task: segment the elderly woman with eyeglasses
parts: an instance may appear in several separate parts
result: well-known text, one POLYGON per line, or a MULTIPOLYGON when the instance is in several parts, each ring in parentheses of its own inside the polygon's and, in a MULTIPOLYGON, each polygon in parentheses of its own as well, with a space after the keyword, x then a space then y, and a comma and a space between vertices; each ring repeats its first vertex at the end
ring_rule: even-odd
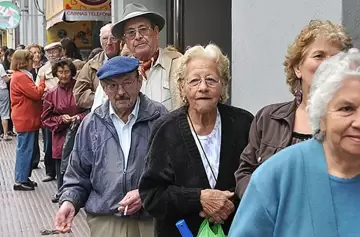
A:
POLYGON ((360 217, 360 78, 360 52, 356 49, 350 49, 348 53, 343 52, 322 63, 314 76, 310 90, 307 110, 309 115, 309 120, 314 138, 282 150, 256 170, 253 175, 239 207, 230 232, 230 237, 244 236, 261 237, 305 237, 319 236, 334 237, 338 236, 355 237, 359 236, 360 228, 358 221, 360 217))
MULTIPOLYGON (((74 123, 80 123, 87 113, 85 109, 78 107, 75 103, 75 99, 73 94, 73 90, 75 83, 76 68, 71 58, 62 58, 64 59, 54 60, 52 67, 52 73, 54 77, 58 78, 59 81, 57 86, 53 88, 45 94, 43 101, 43 111, 41 117, 43 126, 49 129, 52 133, 52 157, 55 161, 55 167, 57 179, 57 186, 59 190, 63 183, 63 174, 61 174, 60 169, 62 155, 62 151, 68 128, 74 123)), ((52 202, 58 202, 59 197, 56 195, 52 198, 52 202)))
POLYGON ((216 45, 210 44, 206 47, 195 46, 187 50, 180 60, 180 64, 177 75, 178 81, 178 86, 184 105, 180 108, 163 117, 154 127, 145 170, 140 182, 139 189, 144 208, 155 218, 155 231, 157 237, 181 236, 175 225, 177 221, 184 219, 192 232, 196 234, 205 217, 211 222, 222 223, 226 234, 228 230, 238 201, 234 196, 235 180, 233 173, 239 164, 239 157, 248 140, 248 133, 253 116, 247 111, 223 104, 228 97, 229 69, 229 60, 216 45))

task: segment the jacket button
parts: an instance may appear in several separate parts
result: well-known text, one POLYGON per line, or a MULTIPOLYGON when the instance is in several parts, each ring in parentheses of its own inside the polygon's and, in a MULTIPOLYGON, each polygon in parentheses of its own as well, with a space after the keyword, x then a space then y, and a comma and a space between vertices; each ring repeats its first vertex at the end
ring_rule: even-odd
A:
POLYGON ((262 157, 258 157, 258 159, 257 160, 259 164, 262 160, 262 157))

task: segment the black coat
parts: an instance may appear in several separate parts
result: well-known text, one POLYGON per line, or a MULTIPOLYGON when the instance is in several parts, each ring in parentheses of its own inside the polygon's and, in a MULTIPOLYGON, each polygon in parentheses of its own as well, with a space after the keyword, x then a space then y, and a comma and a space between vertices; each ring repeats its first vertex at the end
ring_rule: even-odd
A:
MULTIPOLYGON (((187 107, 183 107, 161 118, 155 125, 152 134, 145 170, 140 181, 139 190, 144 207, 155 219, 155 236, 162 237, 172 237, 181 236, 175 225, 177 221, 184 219, 195 237, 203 219, 199 216, 202 206, 200 202, 200 192, 204 189, 211 189, 202 161, 201 157, 190 128, 187 118, 187 107)), ((234 192, 236 184, 234 174, 239 165, 239 157, 248 142, 248 136, 251 123, 253 119, 253 115, 245 110, 226 105, 219 104, 218 107, 221 118, 222 129, 219 172, 215 189, 222 190, 227 190, 234 192)), ((224 232, 227 234, 233 218, 234 213, 223 225, 224 232)), ((239 201, 235 200, 235 206, 237 207, 239 201)))

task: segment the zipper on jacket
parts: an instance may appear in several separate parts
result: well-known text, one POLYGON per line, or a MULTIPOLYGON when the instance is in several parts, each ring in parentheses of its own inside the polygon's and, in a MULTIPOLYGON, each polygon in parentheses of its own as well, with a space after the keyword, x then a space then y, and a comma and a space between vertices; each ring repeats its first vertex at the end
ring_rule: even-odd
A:
MULTIPOLYGON (((115 139, 117 142, 120 150, 121 150, 123 161, 123 171, 122 169, 123 175, 123 189, 124 197, 127 193, 127 187, 126 183, 127 171, 127 167, 125 167, 125 159, 124 154, 121 147, 120 142, 116 129, 113 124, 109 123, 107 120, 101 119, 101 117, 97 114, 95 113, 100 119, 101 120, 108 126, 110 131, 115 138, 115 139), (115 132, 113 131, 115 128, 115 132)), ((159 111, 155 111, 152 115, 146 118, 142 118, 138 120, 136 120, 133 126, 134 127, 137 123, 154 119, 160 115, 159 111)), ((131 145, 130 147, 129 154, 131 153, 131 145)))
POLYGON ((110 129, 109 129, 112 134, 115 138, 115 139, 118 144, 118 146, 122 154, 122 161, 123 167, 122 171, 123 179, 123 189, 124 197, 127 193, 126 184, 126 177, 127 167, 125 165, 125 159, 124 154, 121 147, 118 135, 115 127, 107 121, 105 119, 104 121, 110 129), (113 131, 115 128, 115 132, 113 131))

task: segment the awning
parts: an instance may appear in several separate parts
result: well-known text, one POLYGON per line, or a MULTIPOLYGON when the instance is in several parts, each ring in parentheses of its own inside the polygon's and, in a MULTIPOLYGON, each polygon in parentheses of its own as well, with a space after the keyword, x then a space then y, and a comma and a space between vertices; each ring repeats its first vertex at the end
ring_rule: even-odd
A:
POLYGON ((107 10, 79 10, 65 9, 67 10, 63 10, 54 16, 47 20, 46 29, 48 29, 54 25, 61 22, 66 21, 111 21, 111 11, 107 10))

